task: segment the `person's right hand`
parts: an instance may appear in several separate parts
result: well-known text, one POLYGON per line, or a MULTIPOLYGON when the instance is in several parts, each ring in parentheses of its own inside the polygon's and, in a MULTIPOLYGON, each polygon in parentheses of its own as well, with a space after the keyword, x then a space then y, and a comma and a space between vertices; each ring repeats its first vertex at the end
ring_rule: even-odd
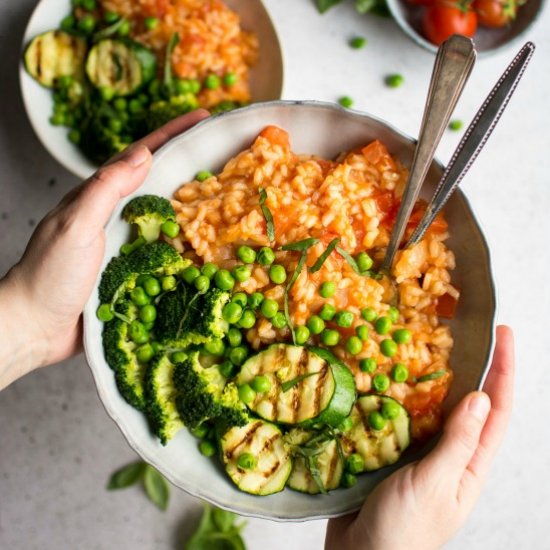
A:
POLYGON ((478 498, 487 476, 493 459, 506 431, 512 406, 514 371, 514 351, 512 330, 508 327, 500 325, 497 329, 497 342, 493 361, 482 392, 472 392, 460 402, 447 420, 442 436, 434 450, 421 461, 405 466, 381 483, 368 497, 359 513, 328 521, 325 550, 435 550, 447 542, 464 523, 478 498))

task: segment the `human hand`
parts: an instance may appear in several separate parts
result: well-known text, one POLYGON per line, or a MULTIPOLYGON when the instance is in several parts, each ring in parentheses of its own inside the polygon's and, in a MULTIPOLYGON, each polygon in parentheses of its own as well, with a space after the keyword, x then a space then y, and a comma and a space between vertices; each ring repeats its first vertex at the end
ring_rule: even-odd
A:
POLYGON ((34 368, 58 362, 78 352, 82 345, 82 332, 81 312, 92 291, 104 253, 105 239, 104 227, 119 200, 134 191, 144 180, 149 170, 153 152, 169 140, 208 116, 206 111, 198 110, 174 120, 131 146, 102 167, 85 182, 68 193, 56 208, 41 221, 34 233, 21 260, 0 283, 0 308, 3 319, 0 343, 3 351, 0 357, 0 389, 34 368))
POLYGON ((506 431, 512 406, 514 371, 514 354, 513 335, 510 327, 500 326, 497 330, 497 341, 493 361, 483 388, 483 392, 471 392, 459 403, 447 420, 440 440, 432 452, 419 462, 405 466, 381 483, 368 497, 359 513, 328 521, 325 550, 403 550, 430 550, 439 548, 452 537, 463 524, 477 501, 495 455, 506 431))

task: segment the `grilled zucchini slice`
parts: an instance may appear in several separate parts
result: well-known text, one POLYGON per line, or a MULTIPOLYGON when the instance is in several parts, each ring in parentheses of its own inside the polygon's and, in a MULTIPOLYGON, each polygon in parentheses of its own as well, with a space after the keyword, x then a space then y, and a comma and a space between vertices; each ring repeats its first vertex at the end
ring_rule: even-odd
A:
POLYGON ((83 76, 84 61, 87 49, 86 42, 83 38, 58 30, 53 30, 38 35, 28 45, 24 54, 24 62, 27 72, 40 84, 48 88, 53 88, 56 79, 62 76, 71 76, 79 78, 83 76))
POLYGON ((293 459, 293 465, 291 474, 286 485, 293 490, 310 494, 316 494, 339 488, 344 468, 344 460, 342 451, 336 438, 319 441, 315 446, 309 445, 319 434, 314 431, 294 428, 284 438, 290 446, 293 459), (312 474, 313 468, 317 473, 317 481, 312 474))
POLYGON ((279 428, 273 424, 256 419, 243 426, 230 428, 220 439, 221 452, 226 471, 231 479, 241 491, 262 496, 268 495, 282 491, 284 488, 292 469, 292 462, 288 447, 279 428), (256 458, 253 468, 244 469, 238 465, 239 458, 245 452, 256 458))
POLYGON ((106 39, 99 42, 93 46, 88 55, 86 62, 86 74, 93 85, 98 88, 110 88, 116 96, 125 96, 135 93, 155 76, 156 70, 156 58, 153 52, 140 44, 131 41, 106 39))
POLYGON ((411 440, 410 431, 410 420, 409 415, 403 406, 396 401, 388 397, 375 395, 368 395, 359 398, 353 408, 350 416, 353 421, 352 428, 341 435, 341 442, 344 453, 347 457, 353 453, 359 453, 364 461, 364 471, 372 471, 397 462, 403 452, 409 445, 411 440), (394 419, 386 419, 384 427, 380 430, 375 430, 370 426, 368 418, 372 412, 383 412, 383 404, 392 402, 394 411, 399 411, 394 419))
POLYGON ((237 385, 249 384, 257 375, 266 376, 271 382, 271 389, 265 393, 257 393, 253 402, 248 404, 249 408, 259 416, 269 421, 291 425, 309 423, 324 423, 336 427, 350 412, 356 397, 355 383, 352 375, 348 368, 328 351, 313 347, 309 348, 284 344, 276 344, 246 360, 236 380, 237 385))

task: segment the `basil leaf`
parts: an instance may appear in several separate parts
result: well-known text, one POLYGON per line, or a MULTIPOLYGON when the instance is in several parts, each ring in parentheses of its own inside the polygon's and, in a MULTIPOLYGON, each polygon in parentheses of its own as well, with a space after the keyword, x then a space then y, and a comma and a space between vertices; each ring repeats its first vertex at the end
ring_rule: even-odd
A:
POLYGON ((292 243, 289 243, 281 247, 281 250, 290 251, 297 251, 304 252, 308 250, 312 246, 318 243, 320 239, 312 238, 308 238, 303 240, 292 243))
POLYGON ((266 221, 266 230, 269 241, 272 242, 275 240, 275 231, 272 214, 268 207, 264 204, 267 198, 267 194, 264 188, 260 187, 259 189, 260 197, 259 203, 263 214, 266 221))
POLYGON ((327 492, 321 477, 320 471, 318 467, 316 457, 309 457, 307 460, 307 466, 310 473, 314 481, 318 487, 320 492, 323 494, 327 494, 327 492))
POLYGON ((303 374, 282 383, 281 388, 283 393, 289 390, 295 386, 302 381, 312 376, 319 374, 320 370, 316 372, 312 372, 303 374))
POLYGON ((213 521, 219 530, 223 532, 229 532, 238 516, 235 513, 218 508, 213 508, 211 513, 213 521))
POLYGON ((309 268, 309 272, 313 273, 319 270, 335 248, 336 248, 339 242, 339 238, 334 238, 336 239, 331 240, 324 252, 319 256, 313 266, 309 268))
POLYGON ((444 376, 446 373, 446 371, 442 370, 438 371, 437 371, 418 377, 416 380, 417 384, 418 383, 435 380, 440 378, 444 376))
POLYGON ((173 51, 178 44, 180 39, 179 34, 176 32, 171 35, 171 37, 166 48, 166 55, 164 69, 164 84, 170 95, 173 91, 173 79, 171 59, 173 51))
POLYGON ((109 37, 115 34, 123 24, 128 20, 122 17, 119 20, 109 26, 104 28, 97 32, 92 36, 92 42, 96 43, 109 37))
POLYGON ((339 254, 345 259, 353 270, 353 271, 360 275, 362 274, 354 258, 345 250, 339 246, 336 246, 336 249, 339 254))
POLYGON ((144 488, 149 499, 163 511, 167 509, 169 498, 169 487, 167 482, 163 476, 154 468, 150 465, 146 465, 145 473, 143 478, 144 488))
POLYGON ((230 534, 211 532, 200 537, 194 538, 185 546, 185 550, 246 550, 246 547, 242 538, 238 533, 230 534))
POLYGON ((332 7, 340 3, 342 1, 340 0, 317 0, 317 6, 318 10, 320 13, 324 13, 332 7))
POLYGON ((133 485, 141 479, 145 471, 146 464, 140 461, 129 464, 125 466, 113 473, 108 483, 107 488, 109 490, 114 490, 126 488, 133 485))
POLYGON ((289 327, 291 331, 294 345, 296 342, 294 328, 292 321, 290 317, 288 299, 290 290, 294 283, 296 281, 302 270, 307 258, 307 250, 304 250, 301 254, 299 261, 295 270, 285 289, 284 296, 284 310, 285 318, 289 327))

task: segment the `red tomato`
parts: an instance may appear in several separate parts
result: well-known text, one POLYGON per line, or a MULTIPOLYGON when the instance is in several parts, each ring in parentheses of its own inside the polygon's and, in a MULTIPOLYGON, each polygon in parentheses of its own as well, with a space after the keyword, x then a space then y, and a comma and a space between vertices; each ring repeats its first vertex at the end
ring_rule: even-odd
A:
POLYGON ((428 7, 424 14, 423 23, 423 28, 425 36, 434 44, 439 45, 455 33, 469 37, 473 37, 477 29, 477 17, 475 12, 470 9, 468 4, 459 3, 451 1, 448 3, 438 2, 428 7))
POLYGON ((515 0, 475 0, 474 4, 474 8, 477 13, 478 20, 481 25, 492 28, 498 28, 506 26, 515 19, 517 11, 517 4, 515 0))

